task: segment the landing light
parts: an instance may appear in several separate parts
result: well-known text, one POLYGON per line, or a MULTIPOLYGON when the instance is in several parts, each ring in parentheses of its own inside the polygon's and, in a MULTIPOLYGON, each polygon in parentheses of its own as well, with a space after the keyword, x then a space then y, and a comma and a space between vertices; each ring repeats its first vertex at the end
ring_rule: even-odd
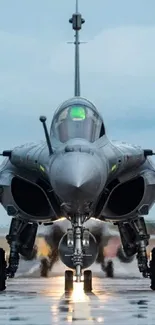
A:
POLYGON ((85 295, 83 288, 83 282, 78 282, 80 283, 74 282, 74 289, 73 287, 72 297, 71 297, 73 302, 83 302, 89 300, 88 298, 89 297, 85 295))
POLYGON ((104 318, 100 317, 98 317, 97 320, 98 323, 103 323, 104 322, 104 318))

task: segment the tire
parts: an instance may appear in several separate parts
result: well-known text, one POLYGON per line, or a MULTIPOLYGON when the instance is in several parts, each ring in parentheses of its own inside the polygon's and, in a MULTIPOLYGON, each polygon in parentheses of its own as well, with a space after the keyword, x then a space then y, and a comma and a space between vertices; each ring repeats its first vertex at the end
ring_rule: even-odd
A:
POLYGON ((0 249, 0 291, 4 291, 6 288, 6 265, 5 256, 5 252, 1 247, 0 249))
POLYGON ((101 265, 101 269, 104 273, 106 269, 105 264, 106 263, 101 263, 100 267, 101 265))
POLYGON ((88 293, 92 291, 92 272, 91 270, 88 270, 84 271, 84 292, 87 292, 88 293))
POLYGON ((150 261, 150 275, 151 283, 150 288, 153 290, 155 290, 155 248, 153 248, 152 251, 152 257, 150 261))
POLYGON ((48 277, 49 266, 49 262, 48 262, 47 258, 43 258, 41 261, 40 269, 40 273, 41 277, 48 277))
POLYGON ((106 275, 108 278, 113 278, 114 276, 114 271, 113 262, 112 261, 108 261, 107 265, 105 269, 106 275))
POLYGON ((69 270, 66 270, 65 273, 65 291, 66 293, 69 292, 73 291, 73 271, 69 270))

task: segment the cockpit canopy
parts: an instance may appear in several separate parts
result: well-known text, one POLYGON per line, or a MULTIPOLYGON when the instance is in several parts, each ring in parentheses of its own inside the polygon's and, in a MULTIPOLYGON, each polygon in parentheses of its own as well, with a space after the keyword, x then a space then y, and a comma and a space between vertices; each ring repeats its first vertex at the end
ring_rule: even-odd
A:
POLYGON ((55 115, 51 127, 51 137, 55 138, 62 143, 64 143, 71 139, 76 138, 80 138, 88 140, 90 143, 95 141, 105 134, 105 130, 103 122, 96 110, 90 102, 85 100, 71 100, 63 104, 55 115))

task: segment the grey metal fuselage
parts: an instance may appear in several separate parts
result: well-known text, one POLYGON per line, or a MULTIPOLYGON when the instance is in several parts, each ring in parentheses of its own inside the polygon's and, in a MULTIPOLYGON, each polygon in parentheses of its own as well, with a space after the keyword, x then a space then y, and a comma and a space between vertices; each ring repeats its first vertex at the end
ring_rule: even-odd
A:
POLYGON ((53 153, 50 157, 46 142, 42 142, 38 144, 28 144, 12 149, 11 159, 6 159, 3 163, 0 171, 1 203, 8 212, 8 214, 22 217, 30 221, 40 221, 44 222, 56 220, 63 216, 73 215, 77 213, 83 214, 103 220, 115 221, 124 220, 131 218, 138 214, 147 214, 155 201, 155 170, 150 160, 144 157, 144 152, 139 146, 131 145, 123 142, 111 141, 104 135, 92 143, 84 139, 73 139, 61 144, 53 146, 53 153))

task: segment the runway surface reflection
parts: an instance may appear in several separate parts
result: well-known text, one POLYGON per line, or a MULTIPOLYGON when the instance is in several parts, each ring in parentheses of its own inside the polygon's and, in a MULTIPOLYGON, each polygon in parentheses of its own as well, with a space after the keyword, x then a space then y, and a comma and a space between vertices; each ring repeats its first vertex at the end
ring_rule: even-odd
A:
POLYGON ((63 291, 64 281, 63 276, 57 276, 48 279, 30 278, 22 278, 9 280, 6 292, 0 294, 0 324, 6 325, 11 324, 22 325, 30 325, 73 324, 79 325, 88 324, 100 324, 138 325, 140 324, 151 325, 155 324, 155 311, 154 307, 155 293, 149 289, 149 280, 140 278, 116 279, 108 279, 95 277, 93 282, 94 290, 92 294, 86 295, 83 291, 82 284, 75 284, 73 293, 70 295, 65 295, 63 291))

